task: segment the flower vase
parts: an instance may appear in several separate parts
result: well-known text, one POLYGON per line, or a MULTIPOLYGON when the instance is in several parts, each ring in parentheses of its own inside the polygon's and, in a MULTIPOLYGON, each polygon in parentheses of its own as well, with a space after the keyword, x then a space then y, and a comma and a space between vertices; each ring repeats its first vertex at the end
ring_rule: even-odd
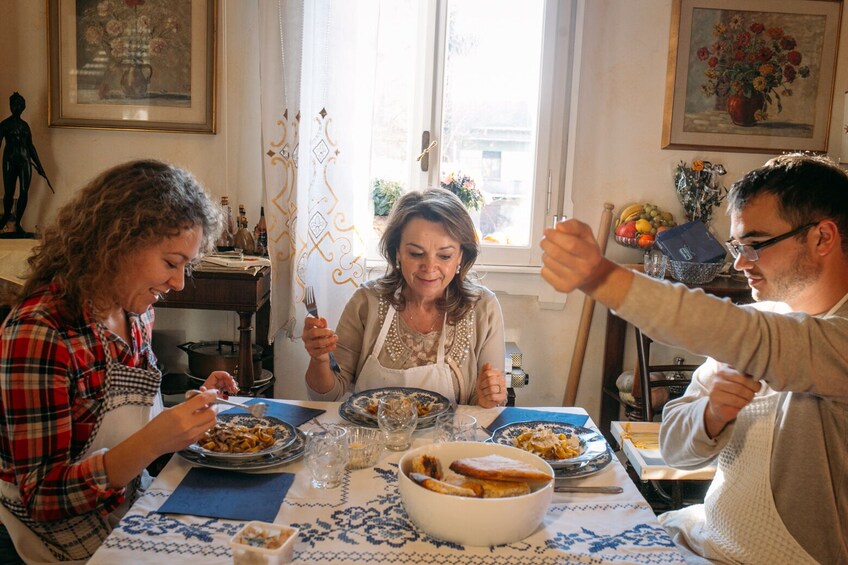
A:
POLYGON ((127 98, 141 98, 147 96, 149 83, 153 73, 151 65, 144 63, 125 64, 123 74, 121 80, 121 88, 127 98))
POLYGON ((737 95, 732 95, 727 98, 727 111, 733 123, 739 126, 748 127, 756 125, 757 121, 756 116, 756 112, 765 108, 765 99, 762 93, 757 92, 748 97, 737 95))

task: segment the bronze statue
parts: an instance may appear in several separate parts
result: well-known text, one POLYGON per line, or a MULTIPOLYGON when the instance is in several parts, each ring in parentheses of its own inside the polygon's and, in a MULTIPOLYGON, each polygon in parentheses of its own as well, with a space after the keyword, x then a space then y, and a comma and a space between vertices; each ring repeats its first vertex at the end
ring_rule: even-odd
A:
POLYGON ((21 220, 28 201, 28 192, 32 178, 32 166, 34 165, 37 173, 46 179, 52 191, 52 186, 46 176, 33 143, 30 127, 21 117, 26 105, 24 97, 15 91, 10 97, 11 116, 0 122, 0 146, 4 140, 6 144, 2 160, 4 191, 2 220, 0 222, 1 231, 12 218, 12 207, 15 197, 16 185, 19 185, 17 202, 14 215, 16 232, 20 233, 24 231, 21 225, 21 220))

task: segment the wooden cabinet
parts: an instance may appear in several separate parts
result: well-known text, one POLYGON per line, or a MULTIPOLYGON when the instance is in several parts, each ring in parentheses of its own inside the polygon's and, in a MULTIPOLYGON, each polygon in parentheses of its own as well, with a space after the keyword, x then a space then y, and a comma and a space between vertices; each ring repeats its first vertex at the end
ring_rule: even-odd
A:
MULTIPOLYGON (((231 311, 237 312, 240 318, 239 335, 239 369, 237 378, 240 389, 257 395, 265 391, 252 390, 255 378, 252 356, 253 330, 253 322, 255 314, 257 327, 257 344, 261 345, 270 359, 270 366, 274 367, 269 340, 269 334, 271 267, 264 267, 258 271, 195 271, 186 281, 185 287, 182 291, 168 293, 166 300, 156 304, 156 308, 180 308, 231 311)), ((268 385, 273 386, 273 378, 268 385)))

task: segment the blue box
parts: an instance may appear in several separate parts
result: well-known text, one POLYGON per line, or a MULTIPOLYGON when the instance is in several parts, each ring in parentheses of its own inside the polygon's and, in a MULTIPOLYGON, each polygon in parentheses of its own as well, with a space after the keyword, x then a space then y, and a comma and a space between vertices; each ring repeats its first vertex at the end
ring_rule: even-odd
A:
POLYGON ((710 263, 723 261, 726 255, 725 247, 709 232, 705 224, 700 221, 693 221, 662 231, 656 235, 656 244, 662 252, 673 260, 680 261, 710 263))

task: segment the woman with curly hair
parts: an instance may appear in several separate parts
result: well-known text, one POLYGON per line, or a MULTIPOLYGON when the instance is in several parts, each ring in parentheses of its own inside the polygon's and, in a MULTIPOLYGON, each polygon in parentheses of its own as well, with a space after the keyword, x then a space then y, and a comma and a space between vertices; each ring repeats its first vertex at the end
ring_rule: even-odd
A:
POLYGON ((328 328, 326 319, 306 317, 303 340, 311 359, 306 374, 309 396, 314 399, 339 400, 347 393, 391 386, 412 387, 434 391, 460 404, 477 404, 487 408, 506 404, 506 386, 502 369, 505 353, 503 320, 499 303, 492 292, 469 279, 469 275, 479 251, 475 229, 466 208, 454 193, 440 188, 408 193, 396 202, 381 240, 381 253, 388 263, 388 273, 378 280, 366 282, 354 294, 343 311, 336 333, 328 328), (335 354, 339 369, 334 372, 330 366, 330 352, 335 354))
POLYGON ((206 381, 203 393, 174 408, 163 409, 159 393, 161 375, 151 348, 153 305, 170 291, 184 288, 186 270, 211 248, 222 227, 221 212, 189 172, 158 161, 144 160, 118 165, 95 178, 61 209, 29 261, 30 271, 18 302, 4 322, 0 339, 0 526, 25 562, 84 561, 90 557, 149 480, 145 468, 160 456, 187 447, 215 424, 215 412, 209 409, 219 389, 237 392, 235 381, 227 372, 215 372, 206 381))

